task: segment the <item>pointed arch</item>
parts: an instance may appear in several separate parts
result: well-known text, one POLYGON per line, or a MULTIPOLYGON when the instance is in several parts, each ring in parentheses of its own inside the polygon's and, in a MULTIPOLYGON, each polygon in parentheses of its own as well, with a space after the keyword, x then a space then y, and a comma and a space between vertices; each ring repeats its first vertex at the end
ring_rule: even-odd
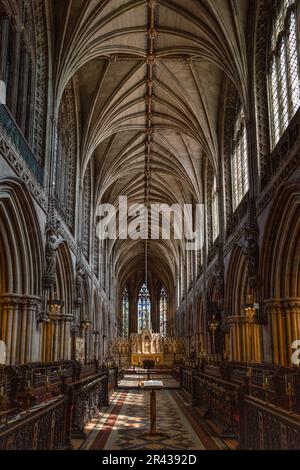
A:
POLYGON ((1 250, 3 256, 1 265, 4 270, 5 276, 2 282, 6 292, 10 293, 36 295, 41 295, 42 291, 41 281, 42 277, 43 256, 42 240, 38 218, 30 196, 27 189, 22 182, 16 179, 0 179, 0 228, 1 250))
POLYGON ((225 311, 227 316, 227 320, 230 326, 230 334, 229 339, 231 360, 245 362, 249 361, 258 363, 262 361, 262 328, 260 324, 252 323, 245 313, 245 306, 248 301, 248 296, 251 292, 249 284, 248 271, 248 264, 247 259, 241 247, 236 245, 231 254, 228 268, 225 297, 225 311))
POLYGON ((138 315, 137 321, 138 325, 138 333, 142 331, 145 327, 149 327, 150 323, 151 315, 151 307, 150 292, 147 287, 145 283, 143 283, 139 291, 138 295, 138 299, 137 301, 138 307, 137 311, 138 315))
POLYGON ((300 336, 300 188, 300 182, 298 178, 279 189, 273 205, 270 211, 270 215, 266 225, 267 229, 264 236, 261 255, 261 269, 263 281, 263 291, 265 316, 269 326, 271 338, 271 355, 273 363, 285 366, 292 366, 292 349, 293 341, 298 340, 300 336))
POLYGON ((48 305, 50 322, 41 324, 41 342, 40 357, 42 361, 47 362, 56 361, 64 359, 71 359, 71 342, 70 323, 73 317, 74 295, 74 272, 71 254, 67 242, 62 241, 57 248, 56 259, 56 266, 55 281, 49 295, 48 305), (60 302, 60 305, 56 311, 52 312, 51 307, 55 302, 60 302))
POLYGON ((295 298, 300 298, 300 188, 300 180, 298 179, 279 189, 271 210, 269 218, 266 224, 267 228, 265 232, 262 246, 261 259, 261 269, 263 281, 263 294, 266 299, 295 298))
POLYGON ((168 320, 168 294, 164 286, 162 284, 160 289, 159 296, 159 318, 160 334, 165 337, 167 336, 168 320))
POLYGON ((6 343, 7 364, 20 364, 33 361, 38 359, 36 346, 38 342, 37 327, 37 320, 42 292, 42 270, 44 257, 43 252, 40 228, 36 212, 26 187, 18 179, 0 179, 0 320, 0 339, 6 343), (27 342, 23 331, 31 331, 30 338, 27 342))

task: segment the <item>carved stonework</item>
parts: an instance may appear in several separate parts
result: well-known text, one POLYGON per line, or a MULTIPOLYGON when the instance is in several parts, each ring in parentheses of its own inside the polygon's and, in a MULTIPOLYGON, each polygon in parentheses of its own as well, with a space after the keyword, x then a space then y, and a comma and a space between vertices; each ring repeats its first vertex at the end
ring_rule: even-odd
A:
POLYGON ((232 144, 234 133, 234 124, 239 101, 236 89, 232 82, 228 80, 226 85, 226 104, 224 120, 224 139, 223 146, 225 187, 226 189, 225 194, 226 210, 225 212, 226 228, 227 233, 231 233, 233 226, 233 221, 232 216, 233 212, 231 184, 231 158, 232 144))
POLYGON ((267 57, 266 50, 268 50, 268 44, 269 36, 268 31, 269 27, 270 9, 268 3, 264 0, 259 0, 257 3, 257 16, 258 18, 256 30, 256 51, 255 55, 256 69, 255 86, 256 84, 256 100, 257 120, 258 150, 259 162, 262 179, 266 178, 268 171, 268 162, 270 154, 270 141, 269 136, 270 134, 268 112, 268 95, 267 72, 267 57))
POLYGON ((270 156, 269 163, 269 170, 264 178, 265 178, 264 186, 266 186, 261 195, 258 206, 258 211, 261 212, 272 200, 280 189, 281 185, 285 181, 295 172, 298 167, 299 163, 300 135, 300 111, 299 109, 290 123, 288 128, 270 156))
POLYGON ((258 236, 258 229, 256 219, 256 208, 254 200, 249 200, 248 207, 248 218, 246 227, 245 231, 245 235, 244 252, 248 259, 248 268, 249 284, 250 288, 254 290, 258 288, 258 267, 259 259, 258 236))
POLYGON ((94 235, 94 272, 95 276, 99 279, 100 261, 100 241, 98 237, 97 238, 96 228, 95 226, 94 235))
POLYGON ((85 174, 83 188, 83 217, 82 240, 82 252, 84 256, 87 260, 89 259, 90 249, 89 251, 90 245, 90 227, 91 205, 91 166, 89 163, 85 174))
POLYGON ((83 301, 84 278, 84 273, 82 269, 79 264, 76 270, 76 282, 75 280, 76 293, 75 306, 78 307, 82 305, 83 301))
POLYGON ((73 233, 75 220, 75 208, 76 204, 75 197, 76 172, 77 150, 77 134, 76 111, 75 99, 72 80, 66 87, 63 95, 60 107, 58 124, 57 129, 57 147, 56 170, 56 182, 55 189, 57 201, 57 209, 63 219, 71 232, 73 233))
MULTIPOLYGON (((213 244, 213 230, 212 209, 212 192, 213 184, 214 172, 211 164, 209 160, 208 159, 207 168, 207 199, 206 203, 207 211, 207 232, 208 246, 209 256, 211 251, 213 244)), ((209 258, 211 259, 210 255, 209 258)))
POLYGON ((141 333, 137 334, 131 334, 131 354, 163 354, 163 339, 161 335, 157 333, 154 333, 148 329, 144 329, 141 333))
POLYGON ((47 77, 48 73, 48 55, 47 32, 45 4, 44 0, 36 0, 32 2, 34 15, 35 27, 36 53, 36 84, 35 95, 34 138, 34 142, 33 144, 35 156, 41 163, 44 159, 44 151, 46 122, 47 98, 47 91, 48 81, 47 77))
POLYGON ((78 324, 77 325, 76 320, 74 317, 71 319, 70 330, 71 335, 75 336, 79 336, 80 332, 80 328, 78 324))
POLYGON ((55 197, 52 197, 49 202, 48 212, 46 228, 46 232, 49 233, 53 233, 57 235, 58 232, 61 226, 60 222, 57 217, 56 208, 56 204, 55 197))
POLYGON ((37 181, 36 178, 30 170, 24 161, 21 155, 11 143, 8 138, 6 138, 3 132, 0 132, 0 154, 8 163, 15 172, 18 177, 25 183, 28 190, 32 196, 40 206, 44 210, 46 210, 47 204, 46 198, 41 186, 37 181))
POLYGON ((45 288, 51 288, 55 282, 56 270, 56 255, 57 249, 59 245, 59 239, 54 232, 50 232, 48 236, 48 240, 46 246, 46 267, 43 282, 45 288))
POLYGON ((47 239, 45 253, 46 265, 44 274, 43 279, 43 284, 44 288, 49 289, 53 286, 55 282, 56 270, 56 255, 57 249, 61 241, 61 239, 58 232, 60 227, 60 223, 57 218, 55 208, 55 202, 54 198, 51 198, 49 204, 47 221, 46 228, 47 239))
POLYGON ((214 269, 214 274, 216 282, 217 297, 218 301, 218 306, 221 312, 222 310, 223 312, 224 300, 225 291, 224 284, 224 272, 225 270, 224 265, 223 252, 222 245, 219 245, 218 250, 218 262, 215 264, 214 269))

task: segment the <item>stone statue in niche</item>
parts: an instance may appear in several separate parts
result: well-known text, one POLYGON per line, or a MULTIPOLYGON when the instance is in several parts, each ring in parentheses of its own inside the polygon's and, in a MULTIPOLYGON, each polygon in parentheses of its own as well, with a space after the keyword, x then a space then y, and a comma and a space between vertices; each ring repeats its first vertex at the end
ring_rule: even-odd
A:
POLYGON ((80 270, 77 270, 76 279, 76 283, 75 281, 76 287, 76 303, 77 305, 81 305, 83 301, 83 277, 84 275, 82 269, 78 269, 80 270))
POLYGON ((51 288, 55 281, 56 269, 56 256, 57 250, 61 240, 59 238, 54 232, 50 232, 46 246, 46 267, 44 277, 44 288, 51 288))
POLYGON ((147 354, 147 353, 151 353, 151 342, 149 337, 147 335, 144 339, 144 345, 143 352, 147 354))
POLYGON ((258 236, 258 232, 255 201, 251 198, 248 202, 248 216, 247 225, 245 231, 245 240, 243 250, 248 259, 248 272, 250 288, 255 289, 258 287, 258 269, 259 257, 258 236))
POLYGON ((46 247, 46 274, 50 276, 54 276, 56 271, 56 252, 58 247, 59 241, 58 237, 53 233, 52 233, 49 238, 46 247))
POLYGON ((222 310, 224 297, 224 264, 223 259, 219 255, 219 259, 215 267, 214 271, 216 282, 216 287, 218 304, 220 309, 222 310))
POLYGON ((131 338, 131 352, 133 353, 137 353, 137 340, 136 335, 132 335, 131 338))
POLYGON ((150 329, 146 329, 141 332, 137 334, 132 334, 130 339, 131 345, 131 349, 128 342, 128 349, 130 348, 132 354, 163 354, 163 339, 159 333, 153 333, 150 329))
MULTIPOLYGON (((256 277, 257 276, 258 264, 259 253, 257 241, 257 234, 253 232, 248 232, 246 242, 245 240, 244 251, 245 254, 248 258, 248 266, 249 278, 252 284, 255 283, 256 277)), ((255 288, 255 285, 250 286, 255 288)))

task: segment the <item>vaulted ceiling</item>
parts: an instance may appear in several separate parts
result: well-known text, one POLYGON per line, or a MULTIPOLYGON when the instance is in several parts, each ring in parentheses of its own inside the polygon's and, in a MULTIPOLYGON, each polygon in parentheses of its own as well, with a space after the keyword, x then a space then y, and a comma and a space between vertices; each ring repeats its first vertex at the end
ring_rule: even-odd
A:
MULTIPOLYGON (((130 202, 149 203, 203 203, 205 159, 209 159, 216 173, 218 172, 220 145, 219 112, 222 95, 222 82, 225 75, 233 81, 243 100, 247 95, 247 72, 245 35, 248 7, 248 0, 101 0, 53 0, 55 27, 55 62, 54 77, 57 111, 65 87, 72 77, 77 85, 81 124, 81 173, 82 179, 89 160, 93 162, 96 202, 118 203, 118 195, 127 195, 130 202)), ((178 241, 163 242, 149 241, 149 269, 170 288, 175 285, 175 274, 181 248, 178 241)), ((117 241, 110 246, 116 273, 120 286, 145 264, 145 241, 117 241)))

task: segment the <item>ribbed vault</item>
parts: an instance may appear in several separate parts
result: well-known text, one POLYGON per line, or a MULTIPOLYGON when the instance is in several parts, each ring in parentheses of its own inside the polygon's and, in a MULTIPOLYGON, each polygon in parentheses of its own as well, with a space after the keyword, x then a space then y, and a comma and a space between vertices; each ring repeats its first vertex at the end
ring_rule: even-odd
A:
MULTIPOLYGON (((78 106, 81 117, 81 179, 89 162, 93 161, 95 212, 98 204, 106 202, 117 205, 119 195, 126 195, 131 203, 200 203, 204 201, 205 161, 209 159, 216 174, 218 174, 220 148, 219 111, 223 78, 227 76, 235 85, 243 101, 247 102, 247 75, 245 29, 249 1, 171 0, 72 0, 68 2, 54 0, 56 32, 56 66, 54 72, 56 115, 63 92, 69 81, 73 78, 78 97, 78 106)), ((148 241, 149 269, 166 285, 174 288, 182 246, 180 241, 148 241)), ((143 268, 145 256, 145 240, 127 241, 115 240, 109 248, 117 283, 121 289, 128 278, 143 268)))

